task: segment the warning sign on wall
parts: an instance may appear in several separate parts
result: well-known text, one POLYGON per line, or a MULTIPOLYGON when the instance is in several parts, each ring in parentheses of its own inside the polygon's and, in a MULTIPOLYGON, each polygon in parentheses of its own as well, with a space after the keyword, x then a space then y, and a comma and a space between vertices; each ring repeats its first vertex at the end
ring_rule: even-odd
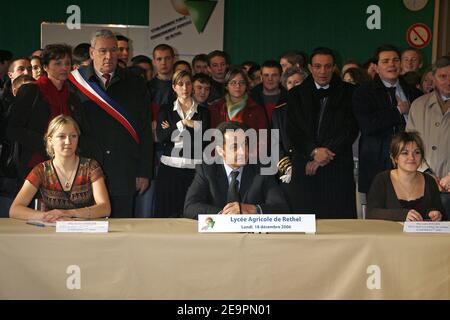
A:
POLYGON ((420 49, 426 47, 430 43, 432 36, 431 29, 425 24, 421 23, 417 23, 409 27, 406 34, 406 38, 409 45, 412 47, 420 49))

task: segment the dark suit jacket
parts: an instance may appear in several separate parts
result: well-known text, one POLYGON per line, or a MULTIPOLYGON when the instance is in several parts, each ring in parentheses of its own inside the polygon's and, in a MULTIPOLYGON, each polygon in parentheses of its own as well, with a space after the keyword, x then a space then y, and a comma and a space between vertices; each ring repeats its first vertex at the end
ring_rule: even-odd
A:
MULTIPOLYGON (((74 115, 79 124, 82 133, 80 139, 81 155, 98 161, 104 170, 108 189, 111 196, 129 196, 135 193, 136 177, 152 178, 153 147, 151 129, 150 97, 143 78, 131 74, 128 70, 118 67, 106 91, 111 98, 120 104, 136 123, 137 131, 141 141, 138 145, 125 128, 116 120, 108 114, 71 83, 70 90, 78 97, 78 104, 74 115)), ((87 77, 103 86, 101 82, 97 77, 92 64, 83 68, 87 77)))
MULTIPOLYGON (((226 204, 228 185, 228 180, 226 176, 226 172, 223 164, 219 164, 207 165, 203 164, 197 166, 195 177, 186 195, 184 210, 184 217, 197 219, 198 214, 216 214, 220 212, 226 204)), ((242 179, 239 192, 241 196, 241 203, 260 205, 261 209, 264 214, 285 214, 289 213, 289 208, 286 200, 274 176, 266 176, 260 175, 259 167, 255 165, 246 165, 243 170, 242 175, 242 179)))
MULTIPOLYGON (((366 193, 369 191, 370 185, 375 176, 380 172, 391 168, 392 164, 389 155, 390 142, 392 137, 396 132, 404 130, 401 123, 402 116, 396 108, 392 107, 388 91, 377 74, 374 80, 357 88, 354 93, 353 100, 354 113, 357 120, 361 135, 359 143, 359 192, 366 193)), ((409 101, 411 103, 422 94, 420 91, 407 85, 405 81, 400 77, 399 79, 402 89, 409 101)))

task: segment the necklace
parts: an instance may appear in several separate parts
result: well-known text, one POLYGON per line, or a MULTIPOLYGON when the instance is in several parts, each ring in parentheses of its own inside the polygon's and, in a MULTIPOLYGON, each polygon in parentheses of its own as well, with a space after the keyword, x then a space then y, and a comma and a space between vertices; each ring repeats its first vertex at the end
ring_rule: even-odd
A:
POLYGON ((70 171, 69 174, 58 165, 57 165, 55 161, 53 161, 54 166, 58 176, 58 178, 61 177, 63 178, 62 185, 64 190, 70 189, 73 181, 73 178, 77 170, 78 166, 78 163, 75 167, 75 168, 70 171))

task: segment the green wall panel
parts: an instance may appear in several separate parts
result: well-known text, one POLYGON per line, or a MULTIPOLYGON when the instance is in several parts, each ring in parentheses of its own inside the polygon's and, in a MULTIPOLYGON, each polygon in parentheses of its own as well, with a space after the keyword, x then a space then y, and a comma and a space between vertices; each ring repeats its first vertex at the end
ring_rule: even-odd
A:
MULTIPOLYGON (((318 46, 328 46, 338 51, 340 60, 353 58, 363 62, 371 56, 377 45, 385 43, 391 43, 403 48, 408 46, 405 36, 406 31, 411 24, 418 22, 426 23, 431 29, 433 25, 434 1, 431 0, 423 10, 414 13, 404 7, 402 0, 348 0, 344 1, 328 0, 315 1, 269 0, 225 0, 225 25, 224 46, 231 56, 234 63, 240 63, 248 59, 253 59, 259 62, 278 56, 284 51, 290 49, 299 49, 308 52, 318 46), (366 21, 369 16, 366 12, 368 5, 378 5, 381 9, 381 30, 367 30, 366 21)), ((423 52, 427 60, 431 59, 431 43, 423 52)))
MULTIPOLYGON (((376 46, 385 43, 392 43, 402 48, 408 47, 404 35, 411 24, 421 22, 433 27, 434 0, 430 0, 423 10, 416 12, 410 11, 404 7, 402 0, 349 0, 345 1, 325 0, 308 1, 304 0, 225 0, 225 19, 224 48, 230 54, 233 63, 240 63, 246 60, 254 60, 260 63, 267 59, 276 58, 284 51, 290 49, 299 49, 309 53, 316 45, 329 46, 338 52, 340 61, 353 58, 362 62, 371 56, 376 46), (371 4, 380 5, 382 29, 371 31, 366 28, 367 8, 371 4)), ((149 8, 148 0, 123 1, 109 1, 105 0, 13 1, 8 0, 2 6, 0 13, 0 48, 7 48, 13 51, 16 56, 27 55, 40 44, 40 21, 58 22, 67 20, 66 8, 72 4, 80 5, 82 23, 102 23, 141 25, 147 25, 149 8)), ((431 58, 431 45, 422 50, 427 63, 431 58)))
POLYGON ((115 24, 148 25, 148 20, 149 4, 148 0, 119 1, 97 0, 65 0, 51 1, 45 0, 39 1, 21 0, 17 1, 13 0, 5 0, 0 11, 0 48, 12 50, 15 56, 29 55, 34 49, 40 47, 40 25, 42 21, 53 22, 65 22, 69 16, 66 12, 68 6, 74 4, 78 5, 81 10, 81 23, 95 23, 103 24, 110 23, 115 24))

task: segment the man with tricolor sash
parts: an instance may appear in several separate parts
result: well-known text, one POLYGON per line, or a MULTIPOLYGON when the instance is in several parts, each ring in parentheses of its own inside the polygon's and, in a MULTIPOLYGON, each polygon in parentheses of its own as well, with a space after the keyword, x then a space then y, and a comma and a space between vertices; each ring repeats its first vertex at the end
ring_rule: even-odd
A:
POLYGON ((80 125, 82 133, 80 143, 81 154, 96 159, 101 165, 105 173, 112 206, 111 218, 133 218, 134 197, 137 191, 142 194, 148 187, 152 172, 152 161, 153 147, 151 131, 151 120, 150 97, 143 79, 133 75, 126 70, 117 66, 118 60, 117 38, 110 30, 100 30, 95 32, 91 40, 90 55, 92 59, 92 64, 73 71, 69 77, 71 84, 71 89, 79 99, 79 105, 75 116, 80 125))

